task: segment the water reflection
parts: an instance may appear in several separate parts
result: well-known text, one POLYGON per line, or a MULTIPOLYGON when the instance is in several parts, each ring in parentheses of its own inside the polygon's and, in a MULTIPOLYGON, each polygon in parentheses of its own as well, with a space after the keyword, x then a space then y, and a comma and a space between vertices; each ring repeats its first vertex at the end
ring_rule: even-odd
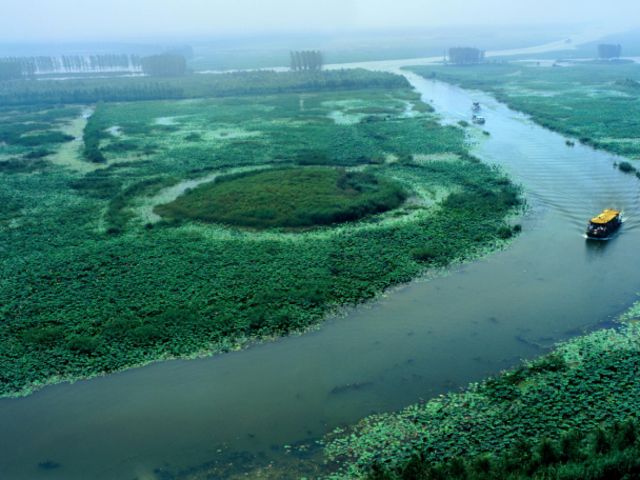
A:
MULTIPOLYGON (((586 235, 583 235, 587 260, 588 261, 592 261, 601 259, 607 252, 608 248, 612 248, 610 243, 615 242, 617 235, 608 240, 596 240, 587 238, 586 235)), ((593 272, 596 276, 597 272, 593 272)))

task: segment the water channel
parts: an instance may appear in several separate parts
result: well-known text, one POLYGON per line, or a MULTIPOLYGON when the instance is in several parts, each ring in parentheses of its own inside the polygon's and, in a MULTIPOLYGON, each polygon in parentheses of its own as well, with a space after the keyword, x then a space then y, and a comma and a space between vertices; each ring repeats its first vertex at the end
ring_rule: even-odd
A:
POLYGON ((484 94, 407 74, 411 83, 448 123, 469 118, 471 101, 481 101, 489 135, 478 142, 472 152, 484 161, 502 166, 525 190, 529 210, 521 220, 523 232, 508 248, 477 262, 457 267, 436 278, 418 280, 388 293, 381 299, 327 320, 317 331, 255 346, 247 350, 193 361, 169 361, 92 380, 48 387, 26 398, 0 400, 0 478, 10 480, 65 479, 154 479, 153 470, 160 467, 175 471, 242 451, 267 461, 284 454, 278 446, 315 439, 339 425, 350 424, 373 412, 390 411, 462 386, 542 353, 556 342, 604 326, 636 300, 636 288, 640 281, 635 249, 640 242, 640 181, 613 168, 615 156, 580 145, 568 148, 563 137, 533 124, 525 115, 513 111, 484 94), (611 242, 590 244, 582 237, 586 220, 606 206, 624 210, 625 223, 620 234, 611 242))

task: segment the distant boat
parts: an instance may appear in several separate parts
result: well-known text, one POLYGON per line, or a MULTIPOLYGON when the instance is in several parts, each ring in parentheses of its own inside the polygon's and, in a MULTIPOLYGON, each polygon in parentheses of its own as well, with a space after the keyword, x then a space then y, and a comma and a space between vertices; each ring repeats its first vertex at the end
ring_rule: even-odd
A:
POLYGON ((480 103, 478 102, 473 102, 472 107, 472 111, 476 113, 480 112, 481 108, 480 103))
POLYGON ((586 235, 590 239, 606 240, 619 229, 622 223, 621 212, 613 209, 605 209, 602 213, 591 219, 587 228, 586 235))
POLYGON ((476 115, 473 115, 472 120, 473 123, 475 124, 482 125, 486 123, 486 119, 484 117, 476 115))

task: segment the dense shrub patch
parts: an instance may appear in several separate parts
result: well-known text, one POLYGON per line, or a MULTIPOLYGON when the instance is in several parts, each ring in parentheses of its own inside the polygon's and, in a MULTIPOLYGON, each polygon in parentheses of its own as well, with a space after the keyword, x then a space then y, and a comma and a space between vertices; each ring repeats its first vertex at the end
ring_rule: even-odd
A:
POLYGON ((370 173, 350 172, 339 169, 312 167, 274 170, 221 178, 214 182, 203 185, 187 193, 169 204, 156 207, 156 212, 165 217, 173 219, 190 219, 235 226, 250 227, 260 229, 277 227, 294 228, 328 225, 358 220, 368 215, 380 213, 396 208, 406 199, 406 194, 400 185, 370 173))
POLYGON ((100 141, 107 136, 106 132, 104 131, 106 127, 101 120, 102 106, 98 105, 85 126, 83 133, 84 148, 83 153, 85 159, 93 163, 105 163, 106 160, 100 148, 100 141))

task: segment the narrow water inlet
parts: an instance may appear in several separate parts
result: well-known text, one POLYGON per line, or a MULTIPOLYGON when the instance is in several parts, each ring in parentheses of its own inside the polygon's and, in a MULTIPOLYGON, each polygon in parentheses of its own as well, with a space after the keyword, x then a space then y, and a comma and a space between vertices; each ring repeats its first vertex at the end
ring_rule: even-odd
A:
POLYGON ((520 358, 540 355, 555 342, 597 327, 617 315, 635 300, 640 273, 633 252, 640 239, 640 181, 613 168, 615 156, 580 145, 570 149, 562 136, 544 129, 486 95, 404 73, 412 84, 449 123, 470 118, 472 101, 480 101, 490 134, 472 150, 483 161, 501 166, 524 188, 530 209, 522 220, 524 231, 509 248, 478 262, 452 269, 447 275, 429 281, 419 280, 388 293, 379 301, 349 310, 345 317, 329 319, 318 331, 207 359, 165 362, 98 379, 50 387, 23 399, 0 400, 0 479, 72 479, 153 478, 154 469, 180 470, 244 451, 268 461, 286 455, 279 446, 320 437, 337 426, 352 423, 373 412, 394 410, 444 391, 451 390, 517 363, 520 358), (592 244, 582 238, 587 219, 607 206, 622 209, 627 219, 619 235, 611 242, 592 244))

